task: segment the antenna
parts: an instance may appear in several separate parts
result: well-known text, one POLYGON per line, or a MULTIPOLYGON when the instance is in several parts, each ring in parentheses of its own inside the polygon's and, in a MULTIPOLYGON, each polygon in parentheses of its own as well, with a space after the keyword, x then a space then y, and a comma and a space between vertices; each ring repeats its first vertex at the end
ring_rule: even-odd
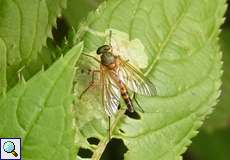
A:
POLYGON ((112 33, 112 30, 109 30, 109 45, 111 46, 112 33))

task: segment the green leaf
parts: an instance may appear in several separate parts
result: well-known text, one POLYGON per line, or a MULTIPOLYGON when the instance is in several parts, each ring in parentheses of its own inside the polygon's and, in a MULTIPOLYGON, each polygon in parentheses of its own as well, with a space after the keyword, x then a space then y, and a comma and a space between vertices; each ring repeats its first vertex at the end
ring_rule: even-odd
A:
MULTIPOLYGON (((113 47, 120 48, 120 55, 124 57, 141 69, 146 76, 155 84, 158 92, 157 96, 153 97, 138 96, 138 100, 145 112, 146 113, 139 113, 141 119, 137 120, 124 115, 124 104, 120 111, 113 117, 111 126, 112 137, 122 139, 129 150, 124 155, 125 159, 139 160, 143 158, 147 160, 174 160, 181 159, 180 155, 185 151, 187 146, 191 143, 190 139, 195 136, 205 117, 212 112, 214 106, 220 94, 221 76, 221 55, 217 39, 219 32, 219 28, 223 21, 223 16, 226 9, 225 0, 202 1, 198 0, 129 0, 111 0, 102 4, 95 12, 90 14, 88 18, 81 26, 78 31, 78 36, 80 40, 84 40, 84 52, 96 57, 96 49, 107 41, 108 44, 108 30, 112 29, 113 33, 112 37, 113 47)), ((85 94, 81 100, 77 99, 76 112, 78 130, 77 135, 81 139, 78 139, 78 147, 87 148, 93 152, 93 160, 99 159, 105 148, 108 141, 108 121, 101 102, 100 91, 97 89, 93 89, 85 94), (100 141, 99 145, 90 144, 86 139, 90 137, 97 137, 100 141)), ((77 78, 76 92, 78 95, 88 86, 91 76, 79 72, 77 78)), ((92 68, 90 69, 99 68, 99 65, 88 57, 83 57, 80 61, 79 67, 83 69, 92 68)))
POLYGON ((0 36, 5 43, 7 50, 6 54, 7 56, 7 70, 6 74, 8 83, 8 87, 13 86, 16 82, 16 74, 19 69, 26 65, 32 60, 37 59, 38 54, 42 47, 45 43, 48 35, 51 36, 51 28, 55 21, 57 16, 60 12, 61 8, 65 7, 66 0, 16 0, 12 1, 6 0, 0 0, 0 36))
POLYGON ((0 37, 0 76, 1 74, 0 81, 0 95, 5 93, 7 88, 6 72, 6 64, 7 66, 6 58, 7 60, 6 55, 6 46, 3 40, 0 37))
POLYGON ((22 155, 24 160, 44 160, 57 159, 70 160, 75 159, 76 148, 74 140, 75 134, 75 127, 73 121, 72 97, 71 93, 74 74, 74 69, 76 61, 77 61, 82 50, 82 44, 79 44, 69 51, 64 58, 62 57, 51 66, 47 71, 39 73, 27 82, 22 82, 13 88, 4 96, 0 100, 0 124, 1 122, 0 131, 1 137, 18 137, 22 138, 22 155))
POLYGON ((230 98, 229 100, 230 94, 230 73, 228 72, 230 65, 230 45, 229 47, 230 39, 230 32, 228 29, 224 29, 221 35, 221 44, 223 51, 223 59, 224 63, 223 67, 224 71, 223 76, 223 82, 222 91, 220 99, 220 103, 216 106, 216 110, 206 122, 204 126, 206 130, 213 130, 227 127, 228 125, 229 127, 230 113, 230 98))
POLYGON ((206 120, 203 127, 198 136, 194 139, 190 149, 189 152, 193 157, 197 159, 214 160, 218 159, 219 160, 225 160, 229 159, 228 153, 229 154, 228 150, 230 147, 230 140, 229 136, 230 132, 229 126, 230 114, 230 107, 229 109, 230 102, 229 98, 230 94, 230 80, 229 82, 230 76, 228 70, 230 66, 230 58, 229 53, 230 49, 229 45, 230 39, 230 32, 228 29, 224 28, 220 36, 221 48, 222 46, 223 52, 223 59, 224 63, 223 67, 224 71, 222 79, 223 80, 222 91, 219 102, 214 113, 206 120))

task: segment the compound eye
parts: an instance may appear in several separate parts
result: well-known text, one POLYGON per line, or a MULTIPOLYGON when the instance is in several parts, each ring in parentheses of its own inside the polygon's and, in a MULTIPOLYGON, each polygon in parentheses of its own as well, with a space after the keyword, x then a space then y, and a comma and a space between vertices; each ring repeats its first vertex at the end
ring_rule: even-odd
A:
POLYGON ((108 44, 105 49, 106 49, 108 52, 111 48, 108 44))
POLYGON ((100 49, 98 48, 96 53, 98 54, 96 55, 100 55, 101 53, 100 49))
POLYGON ((107 45, 104 45, 102 46, 97 49, 97 53, 98 55, 101 54, 105 53, 111 50, 111 46, 107 45))

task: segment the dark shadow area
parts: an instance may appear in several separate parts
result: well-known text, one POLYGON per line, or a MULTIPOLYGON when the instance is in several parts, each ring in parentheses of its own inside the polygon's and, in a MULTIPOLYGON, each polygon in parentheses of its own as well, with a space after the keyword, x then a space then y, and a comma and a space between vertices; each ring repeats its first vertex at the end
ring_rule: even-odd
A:
POLYGON ((90 149, 80 148, 78 152, 78 156, 80 156, 82 158, 91 158, 93 154, 93 153, 90 149))
POLYGON ((87 138, 87 140, 89 143, 90 144, 94 145, 98 145, 100 141, 99 139, 94 137, 89 137, 91 138, 87 138))
POLYGON ((195 156, 192 152, 188 150, 188 151, 183 154, 183 159, 186 160, 200 160, 196 157, 195 156))
POLYGON ((68 33, 70 29, 70 28, 66 21, 63 17, 59 17, 58 19, 57 17, 56 23, 56 27, 53 27, 52 30, 53 38, 56 44, 58 44, 60 47, 65 37, 67 37, 68 33))
POLYGON ((137 120, 140 120, 141 118, 141 117, 138 112, 134 111, 135 112, 130 112, 127 110, 126 109, 125 115, 126 115, 130 118, 137 120))
POLYGON ((122 160, 124 159, 124 155, 128 150, 128 149, 125 145, 123 141, 124 140, 118 139, 113 138, 107 145, 105 151, 103 153, 101 158, 99 159, 102 160, 122 160))
POLYGON ((228 3, 228 8, 225 14, 226 19, 222 27, 225 28, 229 28, 230 26, 230 11, 229 7, 230 3, 230 0, 226 1, 228 2, 227 5, 228 3))

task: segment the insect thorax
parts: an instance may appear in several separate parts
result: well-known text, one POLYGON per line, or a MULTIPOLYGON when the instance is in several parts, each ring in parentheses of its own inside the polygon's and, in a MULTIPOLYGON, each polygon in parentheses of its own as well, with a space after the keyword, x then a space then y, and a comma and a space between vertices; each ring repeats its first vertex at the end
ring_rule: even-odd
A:
POLYGON ((107 53, 103 53, 101 56, 101 62, 102 64, 107 66, 111 64, 115 63, 115 59, 114 55, 110 52, 105 52, 107 53))

